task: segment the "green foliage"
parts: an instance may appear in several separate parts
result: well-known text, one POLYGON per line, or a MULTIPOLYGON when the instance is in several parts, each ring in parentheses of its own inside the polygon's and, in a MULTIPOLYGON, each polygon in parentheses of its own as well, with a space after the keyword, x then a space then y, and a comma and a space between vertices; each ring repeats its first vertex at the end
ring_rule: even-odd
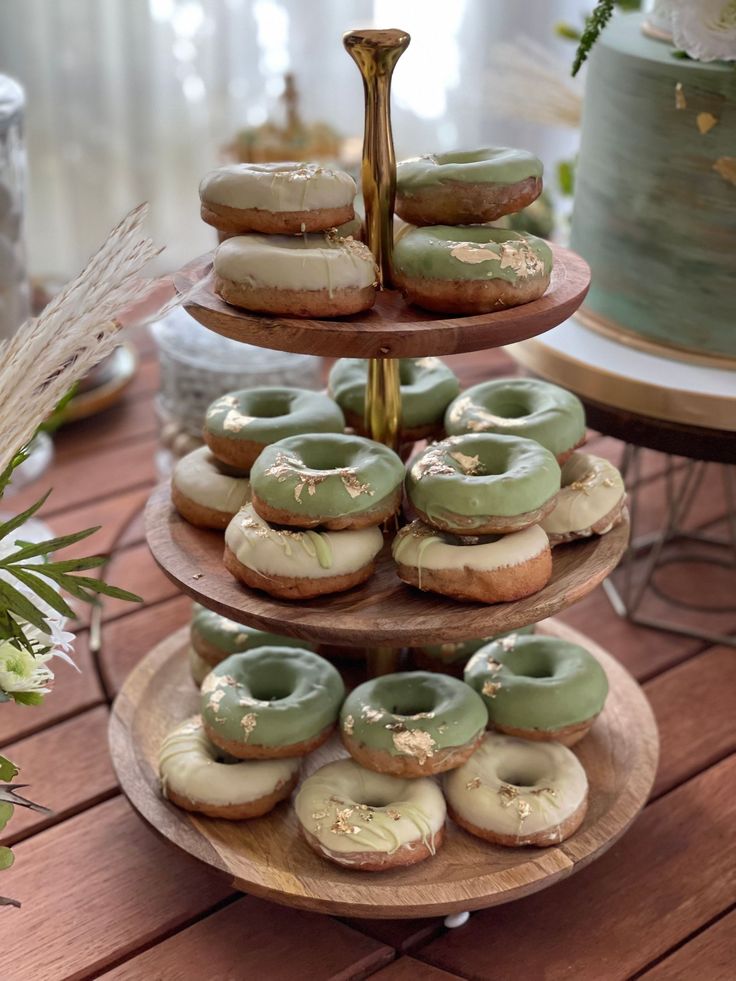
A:
POLYGON ((2 830, 7 824, 14 812, 14 808, 12 804, 4 801, 0 801, 0 830, 2 830))
POLYGON ((563 160, 558 162, 557 167, 557 173, 558 183, 561 193, 566 196, 574 196, 575 174, 575 162, 572 160, 563 160))
MULTIPOLYGON (((16 549, 0 560, 0 568, 26 590, 22 591, 11 583, 0 578, 0 641, 10 640, 33 653, 38 653, 38 649, 26 636, 21 625, 26 622, 45 634, 48 630, 48 623, 44 614, 29 597, 29 591, 62 616, 73 618, 75 613, 60 594, 59 589, 88 604, 97 604, 100 595, 132 602, 141 602, 141 598, 131 592, 110 585, 95 577, 78 575, 79 572, 98 568, 106 562, 105 556, 91 556, 77 559, 50 561, 50 555, 83 540, 96 532, 100 527, 92 527, 82 531, 50 539, 40 543, 25 543, 16 541, 16 549)), ((27 509, 0 525, 0 542, 19 528, 40 509, 48 497, 48 493, 27 509)))
POLYGON ((4 846, 0 846, 0 871, 6 870, 13 864, 14 858, 13 851, 9 848, 4 846))
POLYGON ((586 21, 575 56, 572 69, 572 76, 576 76, 604 28, 611 18, 615 8, 614 0, 598 0, 598 3, 586 21))
POLYGON ((581 31, 569 24, 560 22, 555 25, 554 31, 557 36, 563 39, 579 42, 581 38, 581 31))
MULTIPOLYGON (((3 756, 0 756, 0 781, 9 782, 17 775, 19 771, 17 766, 11 761, 3 756)), ((2 811, 3 803, 0 801, 0 830, 4 826, 4 822, 2 820, 2 811)))

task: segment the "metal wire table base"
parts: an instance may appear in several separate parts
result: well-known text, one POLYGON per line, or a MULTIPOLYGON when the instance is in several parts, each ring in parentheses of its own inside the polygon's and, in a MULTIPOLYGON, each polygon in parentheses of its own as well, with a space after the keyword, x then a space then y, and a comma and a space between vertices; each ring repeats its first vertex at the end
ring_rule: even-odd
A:
POLYGON ((666 520, 662 528, 636 537, 642 496, 647 486, 641 475, 642 447, 626 444, 621 469, 628 488, 632 536, 628 550, 616 573, 617 581, 611 576, 602 585, 615 612, 636 625, 650 627, 710 642, 736 647, 736 633, 728 634, 702 629, 676 619, 664 619, 646 614, 643 610, 647 597, 652 594, 673 607, 722 614, 736 612, 736 605, 712 606, 696 598, 690 601, 670 597, 656 581, 657 572, 670 563, 694 562, 715 565, 734 571, 734 594, 736 598, 736 494, 732 467, 695 460, 680 461, 665 455, 666 520), (717 466, 722 480, 726 505, 725 519, 728 531, 724 537, 686 529, 685 524, 699 493, 703 492, 703 483, 707 466, 717 466))

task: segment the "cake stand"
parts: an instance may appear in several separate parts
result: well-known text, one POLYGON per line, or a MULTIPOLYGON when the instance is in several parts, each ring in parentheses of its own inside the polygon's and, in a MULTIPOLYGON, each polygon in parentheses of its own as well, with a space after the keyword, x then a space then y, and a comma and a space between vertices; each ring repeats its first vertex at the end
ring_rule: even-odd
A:
MULTIPOLYGON (((179 631, 148 654, 130 676, 114 705, 110 728, 111 753, 121 787, 142 816, 167 839, 229 877, 239 888, 292 906, 341 915, 395 918, 462 913, 514 899, 545 887, 592 861, 619 837, 644 806, 654 779, 658 753, 656 727, 649 705, 635 681, 608 653, 561 624, 548 620, 539 629, 582 643, 596 653, 609 678, 610 696, 590 735, 575 748, 590 778, 589 812, 582 827, 562 845, 547 849, 497 849, 450 826, 447 842, 435 858, 411 868, 374 875, 357 875, 319 859, 297 835, 292 810, 285 803, 256 821, 230 823, 188 814, 170 805, 159 792, 156 757, 164 732, 197 709, 197 693, 187 673, 187 630, 179 631)), ((397 358, 479 350, 535 336, 564 320, 583 300, 590 278, 583 259, 555 246, 555 271, 547 294, 539 300, 514 309, 471 317, 448 317, 412 310, 390 286, 395 168, 389 118, 389 86, 392 69, 410 39, 402 31, 354 31, 343 42, 363 74, 366 105, 366 132, 362 173, 368 241, 379 268, 383 289, 371 313, 340 320, 296 320, 250 314, 222 303, 212 290, 211 259, 203 256, 182 269, 176 279, 188 311, 208 328, 255 345, 312 354, 369 357, 366 422, 373 438, 395 447, 399 436, 401 406, 397 358)), ((348 592, 297 603, 280 601, 237 584, 222 567, 223 536, 182 523, 171 506, 166 486, 155 490, 146 509, 146 535, 154 558, 175 584, 205 606, 241 622, 324 644, 369 648, 369 672, 393 671, 401 647, 486 636, 536 623, 582 598, 615 568, 628 542, 627 521, 605 536, 555 548, 553 578, 544 590, 520 602, 491 605, 460 603, 401 584, 388 553, 379 557, 377 573, 367 583, 348 592)), ((336 739, 305 761, 306 773, 344 752, 336 739)))

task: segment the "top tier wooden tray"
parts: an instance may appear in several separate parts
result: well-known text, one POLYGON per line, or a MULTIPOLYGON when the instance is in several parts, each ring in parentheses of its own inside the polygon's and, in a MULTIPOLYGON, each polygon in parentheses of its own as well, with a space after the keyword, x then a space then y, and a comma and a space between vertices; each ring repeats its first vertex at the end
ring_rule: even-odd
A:
POLYGON ((629 534, 628 520, 606 535, 555 547, 553 554, 553 576, 545 589, 523 600, 492 605, 459 602, 431 593, 424 593, 400 582, 387 545, 378 559, 376 573, 367 583, 346 592, 300 602, 279 600, 241 585, 226 571, 222 562, 224 547, 222 533, 197 528, 182 520, 171 504, 168 482, 156 488, 146 507, 146 534, 151 554, 168 577, 200 604, 238 622, 317 643, 361 647, 400 647, 459 641, 490 636, 535 623, 558 612, 586 596, 616 567, 627 545, 629 534))
POLYGON ((190 262, 175 275, 175 284, 180 293, 187 295, 183 308, 203 325, 224 336, 261 347, 304 354, 338 357, 381 358, 439 356, 497 347, 527 339, 540 334, 563 322, 579 307, 589 288, 591 271, 583 258, 560 246, 549 242, 554 254, 554 265, 550 287, 541 299, 521 306, 477 316, 455 317, 431 313, 406 304, 398 292, 393 290, 379 292, 375 307, 366 313, 336 320, 287 319, 249 313, 226 303, 215 294, 211 253, 190 262))

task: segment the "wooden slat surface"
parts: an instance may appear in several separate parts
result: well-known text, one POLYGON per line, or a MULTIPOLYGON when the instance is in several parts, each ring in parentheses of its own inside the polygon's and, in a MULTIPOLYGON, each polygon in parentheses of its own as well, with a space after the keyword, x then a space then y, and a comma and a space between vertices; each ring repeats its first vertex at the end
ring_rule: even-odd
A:
MULTIPOLYGON (((732 650, 631 625, 615 616, 600 588, 562 617, 600 642, 644 682, 661 730, 661 761, 652 802, 632 829, 608 854, 576 876, 533 897, 472 915, 466 927, 447 932, 440 921, 345 921, 289 911, 252 897, 238 897, 209 872, 159 840, 117 793, 108 758, 105 728, 110 700, 132 667, 154 644, 187 621, 189 605, 157 570, 145 548, 139 510, 154 483, 156 361, 154 346, 147 334, 138 334, 141 368, 120 407, 58 433, 53 470, 12 500, 13 507, 30 503, 51 484, 56 488, 43 513, 58 534, 101 522, 102 532, 74 550, 112 553, 106 577, 144 594, 143 608, 105 602, 100 654, 90 654, 87 630, 78 635, 76 656, 81 675, 58 661, 56 689, 41 708, 0 705, 0 746, 21 764, 30 796, 55 808, 51 817, 18 810, 6 830, 6 840, 16 841, 16 866, 0 875, 0 892, 22 899, 22 910, 3 909, 2 981, 37 981, 105 977, 136 980, 301 979, 378 977, 383 981, 531 978, 619 979, 635 975, 658 981, 724 981, 735 975, 736 731, 732 719, 736 660, 732 650)), ((642 527, 651 529, 662 518, 664 457, 648 450, 641 459, 646 491, 641 511, 642 527)), ((467 385, 514 371, 501 350, 447 358, 467 385)), ((667 570, 667 586, 686 595, 715 588, 700 567, 696 577, 682 564, 667 570)), ((720 484, 712 467, 707 479, 710 492, 696 503, 691 524, 708 525, 722 508, 720 484)), ((591 433, 589 450, 620 461, 620 442, 591 433)), ((715 622, 710 614, 698 614, 699 623, 715 622)))

